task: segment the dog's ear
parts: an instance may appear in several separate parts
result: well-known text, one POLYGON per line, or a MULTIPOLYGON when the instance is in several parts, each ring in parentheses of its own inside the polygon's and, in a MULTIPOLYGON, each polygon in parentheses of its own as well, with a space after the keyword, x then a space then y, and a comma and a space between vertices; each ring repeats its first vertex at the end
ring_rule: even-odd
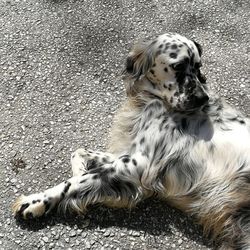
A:
POLYGON ((206 83, 206 79, 205 75, 203 75, 200 71, 199 69, 198 73, 197 78, 198 76, 198 80, 199 80, 201 84, 205 85, 206 83))
POLYGON ((154 59, 154 53, 153 47, 156 42, 146 41, 141 41, 139 42, 133 46, 126 60, 125 67, 123 74, 127 92, 128 95, 135 95, 137 91, 136 84, 141 77, 146 74, 148 70, 152 67, 154 59))
MULTIPOLYGON (((206 78, 200 71, 199 69, 198 74, 197 76, 199 80, 204 86, 206 83, 206 78)), ((203 52, 202 48, 200 44, 193 40, 193 42, 195 45, 198 51, 200 58, 203 52)))
POLYGON ((200 58, 203 52, 202 48, 200 44, 193 40, 193 42, 197 48, 200 58))
POLYGON ((153 48, 154 42, 152 43, 151 41, 149 42, 142 41, 134 45, 129 54, 126 60, 124 75, 131 78, 131 77, 135 80, 137 80, 149 70, 152 66, 154 58, 153 53, 153 48))

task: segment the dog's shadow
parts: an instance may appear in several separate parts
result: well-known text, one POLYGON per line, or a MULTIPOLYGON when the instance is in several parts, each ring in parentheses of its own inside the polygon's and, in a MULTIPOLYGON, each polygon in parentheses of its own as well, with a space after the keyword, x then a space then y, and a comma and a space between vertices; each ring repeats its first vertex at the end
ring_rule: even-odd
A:
POLYGON ((202 236, 202 228, 199 226, 194 224, 194 219, 185 215, 181 212, 168 206, 166 202, 154 199, 149 199, 139 204, 136 208, 131 210, 123 209, 113 209, 100 206, 92 206, 85 217, 82 217, 70 215, 64 216, 53 213, 51 215, 35 220, 28 221, 18 220, 16 221, 22 229, 33 231, 37 231, 48 226, 52 227, 58 224, 63 224, 72 227, 76 227, 84 230, 93 229, 102 229, 111 227, 126 228, 129 230, 144 232, 147 234, 154 236, 164 235, 169 236, 173 235, 175 230, 181 232, 183 236, 199 244, 212 248, 213 246, 212 242, 202 236), (86 218, 90 219, 90 224, 86 228, 86 218))

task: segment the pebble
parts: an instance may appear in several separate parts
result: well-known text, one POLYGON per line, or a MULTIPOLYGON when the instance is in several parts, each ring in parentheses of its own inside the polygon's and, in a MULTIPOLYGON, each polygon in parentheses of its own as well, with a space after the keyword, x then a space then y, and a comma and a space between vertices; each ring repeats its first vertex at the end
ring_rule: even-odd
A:
POLYGON ((49 238, 45 236, 41 239, 46 243, 50 242, 49 241, 49 238))
POLYGON ((77 235, 76 231, 71 231, 69 235, 71 237, 75 237, 77 235))
POLYGON ((180 246, 183 242, 183 240, 181 239, 180 240, 179 238, 178 243, 180 246))

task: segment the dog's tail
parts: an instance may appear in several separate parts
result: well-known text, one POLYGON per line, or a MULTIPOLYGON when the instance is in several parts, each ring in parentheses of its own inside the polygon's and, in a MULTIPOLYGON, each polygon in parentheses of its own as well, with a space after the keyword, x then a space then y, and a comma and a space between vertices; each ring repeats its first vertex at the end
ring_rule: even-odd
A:
POLYGON ((184 210, 198 218, 199 223, 203 225, 205 235, 213 239, 220 246, 219 250, 250 250, 250 172, 244 172, 230 177, 226 176, 220 179, 210 179, 204 180, 184 197, 183 198, 181 203, 185 205, 184 210))
POLYGON ((246 202, 248 203, 242 204, 239 207, 232 216, 232 224, 228 227, 230 228, 225 228, 226 233, 227 233, 226 237, 224 241, 224 246, 222 245, 221 249, 230 249, 230 246, 232 249, 239 250, 250 250, 250 201, 246 202))

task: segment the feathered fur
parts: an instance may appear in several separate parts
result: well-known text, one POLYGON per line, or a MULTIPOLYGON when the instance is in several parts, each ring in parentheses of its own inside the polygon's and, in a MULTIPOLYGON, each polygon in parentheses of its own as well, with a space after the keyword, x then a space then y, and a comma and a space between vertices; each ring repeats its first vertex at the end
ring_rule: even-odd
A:
POLYGON ((73 175, 69 180, 41 193, 20 197, 13 206, 14 214, 26 218, 37 217, 49 212, 53 207, 58 206, 63 210, 71 209, 78 212, 85 212, 88 204, 101 203, 109 206, 124 207, 131 207, 143 199, 147 198, 154 194, 165 199, 174 206, 196 217, 198 222, 204 226, 204 233, 221 244, 221 249, 250 249, 250 121, 239 112, 231 107, 209 91, 205 79, 200 70, 201 46, 177 34, 165 34, 152 41, 134 46, 127 59, 124 79, 127 91, 128 98, 116 114, 111 132, 111 137, 108 153, 96 152, 89 150, 79 149, 73 154, 71 159, 73 175))

